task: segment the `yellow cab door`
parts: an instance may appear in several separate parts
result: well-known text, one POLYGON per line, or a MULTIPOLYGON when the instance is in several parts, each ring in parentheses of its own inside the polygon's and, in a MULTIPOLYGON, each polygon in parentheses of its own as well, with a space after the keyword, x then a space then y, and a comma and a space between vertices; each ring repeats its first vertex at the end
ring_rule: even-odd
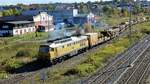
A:
POLYGON ((55 48, 51 48, 50 51, 50 59, 52 59, 56 58, 56 49, 55 48))

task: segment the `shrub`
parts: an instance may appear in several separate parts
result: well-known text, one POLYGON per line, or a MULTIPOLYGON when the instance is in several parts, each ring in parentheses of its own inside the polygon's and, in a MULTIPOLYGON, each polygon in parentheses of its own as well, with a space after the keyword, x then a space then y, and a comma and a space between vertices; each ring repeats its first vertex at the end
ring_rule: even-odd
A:
POLYGON ((76 66, 75 70, 72 71, 76 71, 78 74, 78 75, 82 76, 86 76, 90 73, 94 71, 95 71, 96 67, 95 66, 91 64, 90 64, 85 63, 81 64, 77 66, 76 66))
POLYGON ((24 50, 21 50, 17 52, 16 57, 22 57, 31 56, 31 54, 30 50, 26 50, 28 49, 24 50))
POLYGON ((47 77, 52 79, 56 79, 56 80, 61 78, 62 76, 62 72, 58 71, 60 70, 54 70, 56 71, 51 71, 54 73, 48 72, 46 74, 47 77))
POLYGON ((110 55, 111 56, 115 54, 116 53, 114 49, 115 49, 115 46, 111 44, 109 44, 106 46, 102 49, 101 49, 100 53, 105 55, 102 56, 109 56, 110 55))
POLYGON ((4 71, 0 71, 0 79, 4 79, 8 78, 8 74, 4 71))
POLYGON ((150 34, 150 29, 146 28, 142 28, 144 29, 141 29, 142 34, 143 33, 150 34))
POLYGON ((127 38, 122 38, 124 39, 119 39, 119 40, 114 42, 113 45, 116 47, 123 47, 127 48, 129 45, 129 39, 127 38))
POLYGON ((78 73, 78 71, 77 70, 73 68, 74 69, 71 69, 64 73, 63 75, 74 75, 78 73))
POLYGON ((7 60, 6 65, 5 63, 6 69, 7 71, 11 70, 16 69, 22 66, 24 64, 22 62, 17 60, 14 58, 7 60))

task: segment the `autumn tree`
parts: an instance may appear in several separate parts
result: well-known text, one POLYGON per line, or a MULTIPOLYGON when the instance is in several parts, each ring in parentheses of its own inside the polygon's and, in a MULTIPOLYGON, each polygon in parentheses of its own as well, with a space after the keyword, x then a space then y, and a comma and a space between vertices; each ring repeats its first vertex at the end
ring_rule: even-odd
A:
POLYGON ((129 11, 126 9, 122 9, 121 12, 122 16, 125 17, 129 16, 129 11))
POLYGON ((85 23, 84 25, 84 29, 85 33, 95 32, 94 31, 94 29, 93 29, 91 24, 89 23, 85 23))

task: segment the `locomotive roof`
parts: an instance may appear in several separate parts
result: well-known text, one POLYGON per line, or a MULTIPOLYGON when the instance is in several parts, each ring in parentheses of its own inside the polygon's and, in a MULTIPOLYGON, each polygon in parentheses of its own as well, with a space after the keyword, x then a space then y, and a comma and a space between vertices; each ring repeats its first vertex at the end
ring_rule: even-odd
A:
POLYGON ((59 40, 54 42, 49 45, 51 48, 54 48, 58 47, 71 43, 76 42, 82 40, 87 39, 87 36, 81 36, 77 37, 72 37, 65 39, 59 40))
POLYGON ((97 35, 97 33, 86 33, 86 35, 97 35))

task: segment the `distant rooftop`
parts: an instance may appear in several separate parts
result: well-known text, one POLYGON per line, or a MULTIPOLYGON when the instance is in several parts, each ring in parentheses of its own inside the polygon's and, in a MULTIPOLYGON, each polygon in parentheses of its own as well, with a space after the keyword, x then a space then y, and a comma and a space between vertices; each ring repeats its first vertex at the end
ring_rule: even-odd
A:
POLYGON ((10 16, 0 17, 0 21, 4 22, 17 21, 33 21, 33 16, 26 16, 20 15, 18 16, 10 16))
POLYGON ((8 22, 6 23, 15 24, 25 24, 32 23, 32 21, 10 21, 12 22, 8 22))
POLYGON ((93 16, 93 13, 89 13, 85 14, 78 14, 74 17, 87 17, 87 16, 92 14, 93 16))
POLYGON ((74 17, 85 17, 89 14, 79 14, 74 17))

